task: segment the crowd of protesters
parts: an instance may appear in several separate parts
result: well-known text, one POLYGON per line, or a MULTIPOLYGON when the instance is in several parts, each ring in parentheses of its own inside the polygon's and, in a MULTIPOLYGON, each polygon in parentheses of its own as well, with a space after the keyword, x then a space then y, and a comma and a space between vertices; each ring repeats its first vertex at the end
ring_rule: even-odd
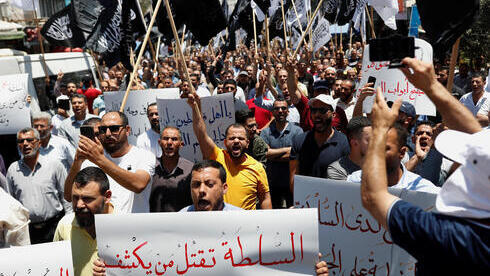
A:
MULTIPOLYGON (((82 76, 81 81, 66 79, 61 71, 50 92, 56 97, 56 108, 50 111, 32 114, 32 127, 19 130, 16 141, 20 159, 2 170, 0 177, 1 213, 16 218, 9 224, 2 224, 4 236, 0 236, 0 247, 69 239, 76 239, 73 258, 76 275, 105 275, 104 265, 97 257, 94 214, 224 210, 222 211, 287 208, 293 207, 294 174, 361 183, 363 204, 381 224, 389 229, 394 239, 418 259, 421 269, 431 272, 454 261, 464 262, 476 269, 488 268, 490 255, 490 177, 488 173, 490 135, 488 129, 490 113, 490 96, 485 68, 475 68, 464 62, 458 64, 452 91, 445 90, 450 72, 445 61, 428 64, 412 59, 405 59, 403 72, 409 81, 424 92, 437 106, 438 116, 418 115, 410 102, 395 101, 391 110, 372 82, 361 87, 363 46, 360 42, 338 46, 331 41, 314 54, 307 44, 296 58, 278 43, 272 43, 270 48, 239 45, 235 51, 224 52, 195 46, 187 47, 184 54, 185 66, 166 45, 160 52, 171 53, 155 61, 149 53, 139 64, 131 89, 142 90, 177 87, 192 109, 193 128, 204 160, 195 164, 179 155, 183 142, 178 127, 160 125, 157 104, 149 104, 146 109, 151 128, 139 136, 135 145, 129 144, 128 137, 131 127, 125 114, 110 109, 104 105, 104 92, 125 90, 130 82, 130 72, 120 65, 109 68, 100 63, 100 88, 91 77, 82 76), (223 149, 208 136, 199 108, 201 98, 224 93, 233 93, 236 122, 227 128, 223 149), (396 199, 386 191, 386 186, 438 194, 437 208, 441 215, 429 215, 416 207, 396 199), (436 138, 448 129, 460 130, 460 137, 466 137, 467 150, 454 157, 450 148, 464 142, 445 139, 446 144, 439 147, 436 138), (362 102, 374 94, 376 99, 371 114, 363 113, 362 102), (434 245, 431 254, 425 254, 421 243, 434 245), (450 243, 450 239, 464 235, 466 240, 450 243), (190 79, 186 79, 185 67, 190 79)), ((327 275, 326 262, 317 262, 317 275, 327 275)))

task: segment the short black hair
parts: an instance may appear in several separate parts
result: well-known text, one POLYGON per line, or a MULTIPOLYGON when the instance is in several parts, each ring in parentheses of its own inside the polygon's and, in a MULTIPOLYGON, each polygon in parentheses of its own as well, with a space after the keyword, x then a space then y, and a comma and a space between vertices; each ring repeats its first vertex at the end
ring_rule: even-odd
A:
POLYGON ((107 176, 101 168, 91 166, 83 169, 76 174, 74 181, 76 183, 82 187, 86 185, 87 183, 92 182, 96 182, 99 186, 99 191, 101 195, 105 194, 105 192, 109 190, 110 186, 109 185, 109 180, 107 176))
POLYGON ((396 130, 398 143, 399 147, 400 148, 406 145, 406 143, 408 136, 408 132, 406 128, 401 124, 397 122, 391 127, 394 128, 396 130))
POLYGON ((127 126, 129 124, 128 121, 128 117, 123 113, 119 111, 115 110, 110 110, 112 111, 107 112, 102 118, 106 116, 107 114, 112 113, 117 113, 121 119, 122 120, 122 124, 123 126, 127 126))
POLYGON ((279 96, 275 99, 274 104, 277 102, 285 102, 286 100, 284 96, 282 95, 277 95, 279 96))
POLYGON ((157 103, 155 102, 151 102, 153 103, 148 104, 147 109, 147 113, 146 111, 147 115, 149 115, 148 111, 149 113, 149 108, 153 106, 157 106, 157 103))
POLYGON ((235 123, 230 125, 226 128, 225 133, 226 137, 227 136, 229 131, 229 129, 234 128, 243 128, 245 131, 246 133, 247 131, 244 125, 246 123, 240 124, 242 123, 235 123))
POLYGON ((86 120, 82 123, 82 126, 92 126, 92 128, 96 124, 101 122, 101 118, 97 117, 93 117, 91 118, 90 118, 86 120))
POLYGON ((71 95, 70 98, 70 103, 73 99, 74 98, 79 98, 83 99, 85 103, 89 102, 87 101, 87 97, 85 95, 77 93, 75 93, 71 95))
POLYGON ((233 79, 227 79, 229 80, 225 80, 223 83, 223 87, 224 86, 227 84, 231 84, 235 86, 236 88, 237 86, 236 81, 233 79))
POLYGON ((416 124, 414 129, 417 130, 419 126, 423 125, 427 125, 433 128, 435 125, 432 121, 426 120, 422 121, 418 121, 416 124))
POLYGON ((235 119, 237 124, 241 124, 243 125, 245 124, 247 119, 256 117, 254 116, 254 112, 255 111, 242 109, 235 112, 235 119))
POLYGON ((192 172, 202 170, 202 169, 210 167, 215 168, 219 170, 219 176, 222 183, 226 183, 226 180, 227 176, 226 171, 222 165, 218 162, 214 160, 203 160, 194 164, 191 170, 191 175, 192 173, 192 172))
POLYGON ((353 118, 349 121, 347 125, 346 130, 347 137, 349 141, 353 138, 358 138, 364 127, 372 126, 371 125, 371 121, 366 117, 362 116, 358 116, 353 118))
POLYGON ((481 78, 484 83, 485 81, 485 77, 480 73, 476 72, 471 75, 471 79, 477 78, 481 78))

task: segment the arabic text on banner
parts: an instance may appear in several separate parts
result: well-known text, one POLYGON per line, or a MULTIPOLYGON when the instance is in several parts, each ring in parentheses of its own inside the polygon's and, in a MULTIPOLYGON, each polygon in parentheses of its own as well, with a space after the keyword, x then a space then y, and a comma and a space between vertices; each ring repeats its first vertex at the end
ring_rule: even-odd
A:
POLYGON ((20 129, 31 126, 30 117, 30 110, 26 101, 28 93, 28 74, 15 74, 11 75, 6 75, 0 76, 0 134, 14 134, 20 129))

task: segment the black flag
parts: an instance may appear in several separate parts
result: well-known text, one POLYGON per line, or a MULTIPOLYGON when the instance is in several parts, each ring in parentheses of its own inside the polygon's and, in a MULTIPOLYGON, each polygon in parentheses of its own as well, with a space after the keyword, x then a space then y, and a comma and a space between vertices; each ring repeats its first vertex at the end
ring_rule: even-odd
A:
MULTIPOLYGON (((269 32, 270 38, 279 37, 283 39, 284 39, 284 27, 281 7, 279 6, 269 21, 269 32)), ((292 3, 291 0, 283 1, 284 11, 286 13, 288 9, 292 7, 292 3)))
POLYGON ((202 45, 207 45, 212 37, 226 28, 227 24, 226 18, 220 4, 219 0, 209 0, 205 1, 201 0, 187 0, 189 5, 187 11, 187 17, 186 24, 189 30, 193 35, 194 38, 202 45))
POLYGON ((340 8, 337 17, 337 24, 340 25, 344 25, 348 23, 353 17, 357 7, 359 0, 345 0, 341 2, 340 8))
MULTIPOLYGON (((156 23, 158 27, 159 32, 163 35, 164 40, 168 43, 173 40, 173 33, 171 27, 170 22, 168 18, 165 3, 166 0, 161 2, 161 6, 159 7, 158 14, 156 18, 156 23)), ((185 18, 187 5, 185 0, 169 0, 169 4, 172 12, 172 14, 177 30, 181 28, 185 24, 186 16, 185 18)), ((157 0, 153 0, 153 9, 154 11, 157 1, 157 0)))
POLYGON ((322 9, 324 16, 331 24, 336 24, 341 4, 341 0, 324 0, 322 4, 322 9))
POLYGON ((443 53, 450 49, 455 42, 473 23, 477 17, 479 9, 479 0, 468 0, 464 1, 456 0, 417 0, 417 7, 419 12, 422 25, 434 49, 434 53, 443 53))
POLYGON ((83 47, 85 44, 85 39, 83 33, 76 25, 71 13, 71 5, 68 6, 51 16, 47 22, 46 22, 41 30, 41 33, 45 39, 47 39, 51 44, 57 46, 72 47, 83 47))
POLYGON ((101 1, 95 0, 72 0, 71 3, 72 10, 75 20, 77 26, 84 32, 88 35, 92 32, 98 21, 99 17, 105 8, 101 1))

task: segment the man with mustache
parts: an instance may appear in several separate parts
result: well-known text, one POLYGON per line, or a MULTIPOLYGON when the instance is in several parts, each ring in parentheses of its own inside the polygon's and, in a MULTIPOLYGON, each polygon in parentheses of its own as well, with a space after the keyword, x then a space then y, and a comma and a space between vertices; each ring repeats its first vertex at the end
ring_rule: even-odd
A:
POLYGON ((137 137, 136 146, 145 150, 150 151, 158 158, 160 158, 162 154, 162 151, 159 144, 160 132, 159 115, 156 102, 149 104, 147 108, 147 117, 152 127, 137 137))
POLYGON ((29 210, 31 223, 29 225, 29 232, 32 244, 47 242, 52 241, 56 226, 58 222, 63 216, 65 212, 71 212, 71 206, 63 198, 63 186, 66 176, 66 171, 61 162, 57 159, 41 156, 39 150, 41 142, 40 136, 38 131, 32 128, 24 128, 17 132, 17 141, 18 149, 22 156, 22 159, 11 164, 6 175, 7 181, 7 192, 29 210))
POLYGON ((72 248, 72 258, 74 267, 75 275, 85 276, 92 275, 92 264, 97 257, 97 247, 95 225, 95 214, 103 214, 112 213, 112 208, 110 201, 112 193, 109 187, 109 181, 106 175, 100 168, 94 167, 87 167, 79 172, 76 176, 72 188, 72 205, 74 212, 63 217, 57 226, 53 241, 57 241, 70 240, 72 248))
POLYGON ((117 111, 110 111, 103 116, 100 126, 98 126, 98 136, 93 140, 81 135, 74 161, 65 182, 65 199, 71 202, 71 192, 73 183, 75 176, 82 168, 95 165, 100 168, 108 175, 113 197, 114 208, 119 212, 124 213, 144 213, 149 212, 149 200, 151 189, 151 177, 154 172, 155 162, 155 158, 152 153, 129 144, 128 137, 131 129, 128 124, 128 120, 125 114, 117 111))

